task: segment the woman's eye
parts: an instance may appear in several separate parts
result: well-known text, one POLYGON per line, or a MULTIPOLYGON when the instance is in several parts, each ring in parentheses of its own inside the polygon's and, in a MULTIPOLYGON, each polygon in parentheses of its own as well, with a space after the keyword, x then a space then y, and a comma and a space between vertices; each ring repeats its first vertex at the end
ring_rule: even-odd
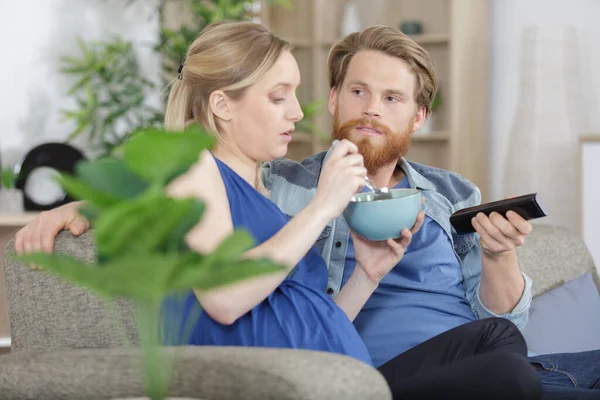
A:
POLYGON ((278 104, 284 101, 285 99, 281 97, 277 97, 279 98, 274 98, 273 101, 275 104, 278 104))

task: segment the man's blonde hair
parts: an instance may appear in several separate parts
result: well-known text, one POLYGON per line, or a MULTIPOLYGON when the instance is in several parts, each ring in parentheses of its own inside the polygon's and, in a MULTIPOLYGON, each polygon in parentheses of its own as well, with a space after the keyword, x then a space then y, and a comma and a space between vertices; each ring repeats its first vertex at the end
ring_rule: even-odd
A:
POLYGON ((426 108, 428 114, 431 110, 431 104, 438 88, 437 78, 432 61, 428 53, 412 39, 397 29, 388 26, 376 25, 364 30, 347 35, 336 42, 330 50, 328 58, 329 87, 339 89, 343 83, 351 60, 355 54, 362 50, 371 50, 378 51, 405 61, 410 67, 414 73, 416 78, 414 97, 417 104, 426 108))

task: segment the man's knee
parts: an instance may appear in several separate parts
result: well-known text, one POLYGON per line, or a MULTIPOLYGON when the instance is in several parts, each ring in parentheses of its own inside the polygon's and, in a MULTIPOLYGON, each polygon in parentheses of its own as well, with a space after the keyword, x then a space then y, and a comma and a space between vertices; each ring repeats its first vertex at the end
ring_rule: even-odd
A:
POLYGON ((498 317, 479 320, 484 326, 487 331, 494 331, 496 337, 500 338, 500 342, 508 340, 512 343, 520 349, 520 353, 525 354, 527 353, 527 346, 526 341, 522 333, 516 325, 511 321, 507 319, 498 317))

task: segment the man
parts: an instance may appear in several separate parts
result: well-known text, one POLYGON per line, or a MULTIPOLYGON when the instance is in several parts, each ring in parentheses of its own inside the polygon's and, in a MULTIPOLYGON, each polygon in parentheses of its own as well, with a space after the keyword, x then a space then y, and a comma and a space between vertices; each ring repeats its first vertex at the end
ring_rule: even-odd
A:
MULTIPOLYGON (((514 213, 508 213, 507 218, 497 215, 479 215, 472 221, 477 234, 456 235, 448 220, 455 210, 480 204, 480 192, 473 184, 454 173, 410 162, 405 159, 411 136, 424 122, 437 89, 437 79, 430 57, 420 46, 397 30, 389 27, 375 26, 346 37, 331 49, 328 63, 331 91, 328 109, 334 117, 333 136, 337 139, 347 138, 358 145, 372 182, 377 186, 419 188, 424 198, 425 222, 413 239, 402 260, 381 282, 378 288, 354 321, 377 366, 437 334, 473 320, 499 316, 509 319, 522 329, 526 325, 531 296, 531 279, 520 271, 515 250, 532 230, 531 224, 514 213)), ((263 178, 274 202, 288 215, 295 215, 310 201, 315 192, 321 169, 329 151, 311 156, 300 164, 286 159, 265 164, 263 178)), ((600 399, 600 391, 592 390, 594 386, 600 389, 600 351, 592 353, 553 355, 530 359, 538 368, 547 392, 560 390, 560 396, 575 389, 577 395, 600 399)), ((351 275, 356 265, 353 240, 342 216, 330 222, 316 244, 329 267, 328 295, 335 296, 351 275)), ((87 229, 86 221, 77 215, 73 207, 65 207, 44 215, 17 234, 16 245, 18 250, 51 250, 53 238, 60 229, 66 228, 76 235, 87 229)), ((363 241, 368 245, 377 248, 378 243, 363 241)))
MULTIPOLYGON (((375 26, 347 36, 331 49, 328 62, 330 88, 329 111, 334 117, 333 138, 353 140, 363 155, 369 177, 376 186, 419 188, 424 196, 425 222, 415 235, 401 262, 381 282, 378 288, 355 320, 355 325, 366 342, 376 366, 444 331, 476 319, 500 316, 509 319, 522 329, 526 325, 531 299, 531 279, 519 269, 516 252, 532 229, 532 225, 512 211, 505 218, 498 214, 478 215, 472 222, 477 234, 457 235, 449 223, 449 217, 455 210, 480 204, 480 192, 473 184, 454 173, 410 162, 405 159, 411 136, 424 122, 437 89, 437 78, 430 58, 423 48, 397 30, 389 27, 375 26)), ((266 164, 263 177, 272 199, 287 215, 295 215, 310 201, 317 185, 320 170, 329 152, 312 155, 300 164, 285 159, 266 164)), ((563 387, 562 393, 569 392, 570 388, 579 387, 578 395, 600 399, 600 351, 585 353, 543 356, 529 359, 538 367, 547 391, 563 387)), ((317 244, 329 267, 328 295, 335 296, 356 267, 352 238, 343 217, 339 217, 323 232, 317 244)))

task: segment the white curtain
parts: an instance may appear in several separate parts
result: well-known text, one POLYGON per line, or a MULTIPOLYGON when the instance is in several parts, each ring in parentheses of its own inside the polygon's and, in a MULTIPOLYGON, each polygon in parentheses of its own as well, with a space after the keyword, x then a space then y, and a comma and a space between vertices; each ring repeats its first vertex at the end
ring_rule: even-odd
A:
POLYGON ((503 172, 503 192, 505 196, 514 196, 538 191, 549 211, 549 217, 539 221, 563 226, 575 232, 579 231, 579 136, 589 131, 588 110, 585 84, 586 60, 580 53, 580 34, 575 26, 553 27, 527 26, 522 29, 520 42, 519 83, 517 102, 508 140, 508 149, 503 172))

